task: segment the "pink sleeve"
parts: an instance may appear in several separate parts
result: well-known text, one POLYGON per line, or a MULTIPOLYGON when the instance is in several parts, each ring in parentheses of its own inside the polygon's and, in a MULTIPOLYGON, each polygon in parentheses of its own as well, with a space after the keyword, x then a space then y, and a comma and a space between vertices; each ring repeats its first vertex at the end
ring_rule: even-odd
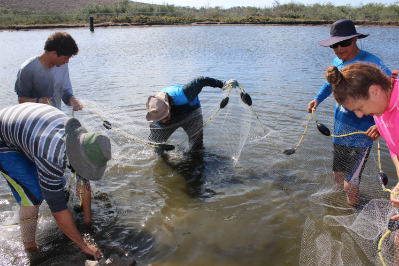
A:
POLYGON ((377 126, 381 136, 385 141, 387 145, 392 159, 393 158, 398 155, 397 154, 393 152, 391 148, 389 147, 390 145, 386 141, 388 139, 389 133, 388 129, 385 127, 383 123, 381 123, 381 118, 376 116, 374 116, 374 120, 377 126))

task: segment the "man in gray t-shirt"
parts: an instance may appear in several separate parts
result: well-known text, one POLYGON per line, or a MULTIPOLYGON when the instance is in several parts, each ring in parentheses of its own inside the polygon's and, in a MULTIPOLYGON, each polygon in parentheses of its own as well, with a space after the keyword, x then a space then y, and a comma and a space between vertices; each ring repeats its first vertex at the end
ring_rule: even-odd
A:
POLYGON ((78 54, 78 47, 72 36, 65 32, 55 32, 48 37, 44 47, 44 52, 39 55, 33 57, 24 62, 18 72, 17 79, 15 85, 15 92, 17 93, 19 103, 30 102, 49 104, 61 110, 61 99, 66 105, 73 106, 73 111, 81 110, 82 107, 78 99, 74 97, 72 87, 69 76, 68 65, 69 59, 73 56, 78 54))

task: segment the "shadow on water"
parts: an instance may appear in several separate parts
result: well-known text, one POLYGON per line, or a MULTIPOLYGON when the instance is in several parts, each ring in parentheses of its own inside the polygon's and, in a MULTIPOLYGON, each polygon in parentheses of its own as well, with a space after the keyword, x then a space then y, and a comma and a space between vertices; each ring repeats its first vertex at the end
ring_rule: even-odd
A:
POLYGON ((287 174, 283 173, 285 174, 280 174, 276 177, 271 177, 273 180, 273 185, 280 188, 281 190, 285 191, 289 194, 300 189, 311 191, 315 191, 319 188, 321 184, 319 182, 315 182, 298 176, 295 174, 287 174))
POLYGON ((234 171, 231 173, 231 169, 226 171, 226 165, 231 164, 230 159, 215 154, 210 151, 206 151, 204 152, 196 152, 182 153, 177 156, 166 154, 161 156, 166 165, 176 173, 182 176, 186 180, 186 185, 183 189, 186 194, 193 198, 203 198, 201 199, 211 198, 218 195, 217 188, 220 183, 225 184, 242 184, 243 182, 235 177, 234 171))
POLYGON ((209 198, 217 194, 211 189, 205 188, 204 185, 206 181, 206 176, 205 172, 206 168, 205 153, 201 152, 191 152, 189 153, 183 153, 181 157, 173 157, 166 154, 162 154, 162 159, 165 161, 166 165, 179 174, 186 180, 187 186, 184 188, 186 193, 191 197, 196 198, 209 198))

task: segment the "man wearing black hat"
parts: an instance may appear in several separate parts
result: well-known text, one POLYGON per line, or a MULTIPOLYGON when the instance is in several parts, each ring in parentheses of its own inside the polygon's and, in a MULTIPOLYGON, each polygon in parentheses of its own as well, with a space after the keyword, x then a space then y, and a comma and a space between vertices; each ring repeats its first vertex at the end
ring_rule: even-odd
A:
MULTIPOLYGON (((39 250, 35 240, 35 236, 39 206, 45 199, 60 229, 85 253, 93 256, 97 261, 102 255, 100 250, 86 242, 77 229, 73 217, 66 204, 64 188, 64 172, 68 163, 82 177, 89 180, 98 180, 103 176, 107 163, 111 158, 111 148, 110 139, 105 135, 87 132, 77 119, 73 118, 69 119, 63 112, 49 105, 34 103, 24 103, 0 110, 0 173, 6 180, 16 200, 20 206, 20 222, 23 243, 26 250, 35 251, 39 250)), ((87 217, 91 221, 90 206, 84 204, 83 208, 86 223, 87 217)), ((85 186, 86 195, 90 195, 90 186, 85 186)))
MULTIPOLYGON (((335 103, 334 126, 334 135, 343 135, 348 133, 362 131, 367 133, 363 135, 357 134, 345 137, 334 138, 334 148, 333 171, 338 188, 344 188, 347 194, 347 199, 350 204, 355 206, 360 203, 359 185, 361 174, 368 157, 373 141, 379 137, 379 133, 372 116, 363 116, 363 118, 358 118, 355 113, 335 103)), ((353 21, 346 19, 341 19, 332 24, 330 34, 330 38, 322 40, 318 42, 321 46, 332 48, 337 56, 333 61, 332 65, 340 69, 343 67, 356 62, 366 62, 378 65, 389 77, 391 73, 380 58, 366 51, 359 49, 357 45, 357 41, 370 35, 357 33, 353 21)), ((308 112, 311 113, 325 99, 332 93, 332 85, 326 82, 314 99, 308 105, 308 112)))

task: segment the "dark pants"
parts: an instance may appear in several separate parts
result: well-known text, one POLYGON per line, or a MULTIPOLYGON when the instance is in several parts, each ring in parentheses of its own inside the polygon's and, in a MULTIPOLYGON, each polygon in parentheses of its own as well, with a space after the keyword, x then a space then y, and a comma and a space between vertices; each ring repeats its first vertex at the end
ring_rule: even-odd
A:
MULTIPOLYGON (((151 133, 149 139, 153 142, 158 143, 162 143, 166 142, 169 138, 177 129, 181 127, 186 133, 190 138, 189 140, 188 151, 194 151, 199 150, 204 148, 203 143, 203 130, 201 129, 203 126, 203 120, 202 113, 200 108, 199 108, 182 117, 172 117, 170 124, 155 123, 151 123, 150 126, 151 133)), ((155 152, 158 154, 163 154, 163 149, 159 148, 155 148, 155 152)))

